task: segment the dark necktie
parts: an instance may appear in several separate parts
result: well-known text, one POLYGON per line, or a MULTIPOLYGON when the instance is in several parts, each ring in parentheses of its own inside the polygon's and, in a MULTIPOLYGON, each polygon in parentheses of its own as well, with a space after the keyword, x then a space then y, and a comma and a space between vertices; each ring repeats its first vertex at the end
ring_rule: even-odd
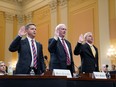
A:
POLYGON ((70 65, 71 63, 68 53, 64 40, 63 38, 62 40, 62 44, 64 48, 66 54, 67 60, 67 65, 70 65))
POLYGON ((37 69, 37 56, 35 47, 34 42, 35 41, 31 40, 32 42, 32 48, 33 54, 34 64, 34 68, 37 69))

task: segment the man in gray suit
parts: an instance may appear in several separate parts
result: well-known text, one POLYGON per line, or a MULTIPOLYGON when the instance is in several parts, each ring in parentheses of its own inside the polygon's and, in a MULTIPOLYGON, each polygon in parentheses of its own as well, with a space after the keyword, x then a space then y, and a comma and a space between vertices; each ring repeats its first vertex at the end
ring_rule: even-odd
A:
POLYGON ((36 30, 36 25, 31 23, 29 24, 25 25, 27 26, 22 26, 19 31, 18 34, 18 35, 13 41, 9 47, 9 51, 13 52, 18 51, 18 57, 19 55, 18 60, 16 66, 15 74, 29 74, 32 68, 34 70, 35 74, 41 75, 42 74, 43 74, 45 69, 44 65, 43 52, 42 44, 41 44, 35 40, 36 30), (23 36, 25 36, 26 34, 26 38, 23 38, 23 36))
POLYGON ((81 72, 90 73, 92 73, 94 71, 99 71, 98 58, 98 50, 93 44, 94 41, 93 36, 91 32, 88 32, 84 34, 84 36, 81 34, 78 41, 76 47, 75 45, 74 54, 76 55, 80 55, 81 59, 81 72))
POLYGON ((65 37, 67 28, 66 28, 65 24, 60 24, 58 25, 57 25, 55 29, 55 33, 54 37, 49 39, 49 42, 48 49, 50 53, 50 70, 57 69, 68 69, 70 70, 72 75, 73 75, 74 70, 75 72, 73 59, 72 54, 72 52, 71 43, 67 40, 63 37, 65 37))

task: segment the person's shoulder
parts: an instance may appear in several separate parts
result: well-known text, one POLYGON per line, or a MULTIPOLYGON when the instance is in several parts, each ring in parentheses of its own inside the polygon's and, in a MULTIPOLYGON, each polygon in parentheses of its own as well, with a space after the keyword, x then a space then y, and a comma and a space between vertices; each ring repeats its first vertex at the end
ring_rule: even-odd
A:
POLYGON ((59 37, 57 40, 55 38, 51 38, 50 37, 49 42, 55 42, 59 41, 59 37))
POLYGON ((93 45, 96 50, 98 50, 98 48, 94 45, 93 45))
POLYGON ((42 43, 38 41, 36 41, 37 44, 42 45, 42 43))
POLYGON ((37 46, 41 47, 42 49, 43 47, 43 46, 41 42, 36 41, 37 46))
POLYGON ((49 41, 51 39, 55 39, 52 37, 50 39, 49 37, 49 41))
POLYGON ((69 40, 65 39, 65 41, 71 44, 69 40))

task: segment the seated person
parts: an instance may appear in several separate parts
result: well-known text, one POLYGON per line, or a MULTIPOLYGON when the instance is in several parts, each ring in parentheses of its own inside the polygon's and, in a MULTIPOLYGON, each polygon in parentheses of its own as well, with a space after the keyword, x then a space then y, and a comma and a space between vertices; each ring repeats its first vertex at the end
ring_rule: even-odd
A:
POLYGON ((102 67, 102 72, 106 73, 106 77, 108 78, 111 78, 110 73, 108 67, 110 67, 106 64, 103 64, 102 67))
POLYGON ((108 71, 108 65, 107 64, 103 64, 102 67, 102 72, 103 72, 107 73, 108 71))
POLYGON ((4 62, 2 61, 0 61, 0 75, 5 75, 6 73, 6 66, 4 62))
POLYGON ((112 67, 111 71, 112 71, 116 70, 116 65, 112 64, 111 69, 112 67))
POLYGON ((113 69, 110 70, 110 74, 116 74, 116 65, 113 64, 111 67, 113 69))

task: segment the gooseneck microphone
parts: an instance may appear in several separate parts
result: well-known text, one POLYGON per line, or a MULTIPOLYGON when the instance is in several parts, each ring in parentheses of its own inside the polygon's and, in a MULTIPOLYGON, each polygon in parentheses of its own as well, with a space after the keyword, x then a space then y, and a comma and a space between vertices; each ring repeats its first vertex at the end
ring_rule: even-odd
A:
POLYGON ((46 70, 49 70, 48 66, 49 67, 48 57, 46 55, 42 57, 45 59, 46 63, 45 62, 46 68, 46 70))

